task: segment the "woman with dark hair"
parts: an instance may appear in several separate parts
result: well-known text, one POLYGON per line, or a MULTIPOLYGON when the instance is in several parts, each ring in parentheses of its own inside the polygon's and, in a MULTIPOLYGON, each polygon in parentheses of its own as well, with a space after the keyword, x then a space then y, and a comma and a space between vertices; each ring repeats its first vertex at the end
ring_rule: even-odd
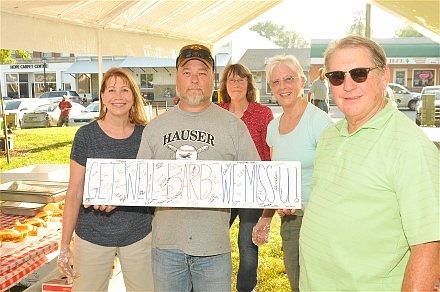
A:
MULTIPOLYGON (((266 140, 267 127, 269 123, 273 118, 273 114, 270 108, 266 106, 256 102, 257 94, 257 88, 252 74, 249 69, 239 63, 226 66, 220 84, 220 96, 222 100, 218 105, 232 113, 241 119, 246 125, 250 133, 262 161, 270 161, 270 152, 266 140)), ((236 287, 237 291, 251 291, 255 288, 257 281, 258 259, 258 247, 252 241, 252 230, 262 213, 262 209, 237 209, 231 209, 231 215, 230 224, 231 226, 238 215, 240 219, 238 238, 238 244, 240 259, 236 287)))

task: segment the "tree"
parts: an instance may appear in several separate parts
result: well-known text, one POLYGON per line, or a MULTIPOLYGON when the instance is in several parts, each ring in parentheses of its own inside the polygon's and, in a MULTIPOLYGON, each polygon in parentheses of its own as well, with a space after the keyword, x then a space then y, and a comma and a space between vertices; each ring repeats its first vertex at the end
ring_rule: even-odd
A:
POLYGON ((352 24, 350 28, 347 32, 347 34, 353 34, 363 36, 365 36, 365 30, 366 26, 365 13, 364 11, 360 11, 354 15, 353 20, 354 18, 354 23, 352 24))
MULTIPOLYGON (((6 49, 0 49, 0 63, 3 64, 14 64, 16 63, 16 59, 12 58, 12 50, 6 49)), ((28 60, 31 59, 31 55, 27 52, 22 50, 15 50, 16 55, 24 59, 24 60, 28 60)))
POLYGON ((395 31, 395 37, 401 37, 399 38, 406 37, 423 37, 424 35, 420 33, 410 26, 408 26, 405 28, 399 29, 395 31))
POLYGON ((302 36, 297 33, 293 31, 289 31, 285 29, 284 25, 280 26, 271 21, 265 22, 260 22, 250 28, 250 30, 256 32, 260 35, 270 40, 275 44, 280 46, 284 48, 305 48, 310 47, 309 42, 305 40, 302 36))

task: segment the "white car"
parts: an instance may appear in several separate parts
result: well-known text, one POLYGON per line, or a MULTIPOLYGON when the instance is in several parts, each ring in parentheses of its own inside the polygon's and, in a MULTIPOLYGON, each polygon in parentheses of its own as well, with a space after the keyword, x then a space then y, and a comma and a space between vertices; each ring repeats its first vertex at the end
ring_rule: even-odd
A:
POLYGON ((99 115, 99 110, 100 102, 98 101, 94 101, 85 108, 79 115, 74 116, 70 115, 72 116, 69 119, 69 126, 75 126, 84 125, 89 123, 95 120, 99 115))
POLYGON ((37 107, 42 104, 47 103, 45 100, 37 98, 21 98, 17 99, 4 100, 4 105, 5 115, 14 114, 17 116, 14 122, 11 122, 7 116, 8 127, 15 128, 21 126, 22 120, 24 114, 33 111, 37 107))
POLYGON ((44 99, 45 99, 50 102, 59 102, 61 101, 63 96, 66 95, 70 102, 79 103, 83 102, 81 97, 80 97, 76 91, 70 90, 66 90, 64 91, 54 91, 46 92, 39 96, 39 98, 44 99))
POLYGON ((388 86, 393 90, 396 101, 397 104, 399 108, 408 108, 411 110, 415 110, 418 102, 420 99, 420 93, 412 92, 407 89, 407 88, 400 84, 394 83, 389 83, 388 86))
POLYGON ((427 94, 431 95, 435 95, 434 105, 435 107, 435 119, 434 124, 435 122, 436 127, 440 127, 440 86, 427 86, 422 89, 421 94, 422 98, 419 102, 416 109, 416 117, 415 121, 417 125, 421 125, 421 117, 423 106, 423 95, 427 94))
POLYGON ((385 96, 387 100, 391 103, 393 107, 398 108, 398 105, 396 101, 396 98, 395 98, 393 90, 388 86, 387 87, 385 91, 385 96))
MULTIPOLYGON (((31 112, 24 114, 22 121, 21 128, 31 128, 44 127, 57 126, 60 114, 60 109, 58 105, 60 103, 56 102, 55 103, 51 103, 38 106, 36 109, 31 112)), ((77 103, 71 103, 72 107, 70 110, 70 116, 75 116, 81 114, 85 107, 77 103)))

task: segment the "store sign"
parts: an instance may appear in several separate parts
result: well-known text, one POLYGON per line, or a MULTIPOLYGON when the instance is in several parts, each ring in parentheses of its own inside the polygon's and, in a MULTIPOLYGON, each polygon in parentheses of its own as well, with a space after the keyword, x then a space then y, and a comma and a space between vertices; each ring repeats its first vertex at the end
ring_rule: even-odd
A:
POLYGON ((388 58, 388 64, 398 65, 399 64, 405 65, 424 64, 440 64, 440 58, 432 57, 409 57, 397 58, 391 57, 393 58, 388 58))
POLYGON ((253 162, 231 161, 213 161, 197 160, 193 161, 177 160, 151 160, 129 159, 118 160, 110 159, 87 159, 83 203, 89 205, 161 206, 175 207, 242 208, 284 208, 301 209, 301 163, 296 161, 263 161, 253 162))
MULTIPOLYGON (((11 66, 10 64, 10 69, 38 69, 43 68, 43 64, 12 64, 11 66)), ((47 69, 47 64, 46 67, 47 69)))

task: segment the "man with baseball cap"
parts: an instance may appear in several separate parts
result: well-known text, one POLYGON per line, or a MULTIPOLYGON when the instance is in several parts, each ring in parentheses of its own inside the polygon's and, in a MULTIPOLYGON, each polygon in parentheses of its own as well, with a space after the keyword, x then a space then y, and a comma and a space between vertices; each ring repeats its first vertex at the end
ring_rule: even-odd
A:
POLYGON ((205 46, 197 44, 191 44, 193 45, 188 45, 181 48, 178 58, 176 60, 176 68, 178 69, 179 66, 183 66, 187 61, 194 59, 201 61, 209 68, 214 71, 214 60, 209 49, 205 46))
MULTIPOLYGON (((176 60, 176 91, 180 101, 175 107, 154 119, 145 128, 137 158, 146 159, 176 160, 174 159, 253 161, 260 160, 259 156, 252 139, 244 123, 238 118, 211 102, 214 80, 214 60, 208 47, 198 44, 183 46, 176 60)), ((161 207, 156 208, 153 221, 152 242, 152 263, 155 291, 231 291, 232 262, 229 229, 230 209, 213 207, 211 208, 195 208, 161 207)))

